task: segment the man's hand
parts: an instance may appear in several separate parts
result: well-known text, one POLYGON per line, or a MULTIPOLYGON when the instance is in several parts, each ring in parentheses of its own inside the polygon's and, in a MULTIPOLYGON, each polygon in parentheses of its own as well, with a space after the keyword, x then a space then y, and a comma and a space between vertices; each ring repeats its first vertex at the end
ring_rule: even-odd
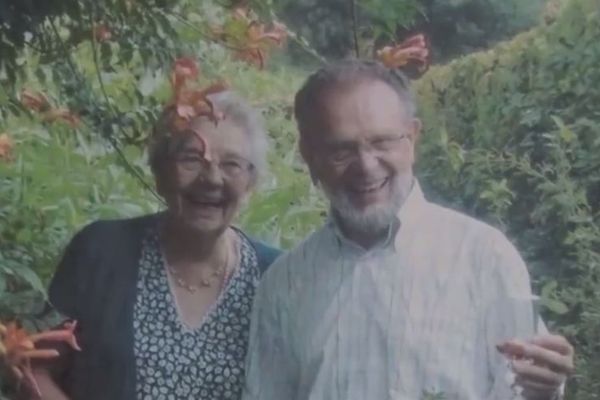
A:
POLYGON ((528 341, 512 340, 498 346, 500 352, 512 359, 513 370, 516 375, 515 383, 523 388, 523 396, 529 400, 549 400, 554 399, 560 388, 574 369, 574 348, 563 336, 555 335, 539 335, 528 341))

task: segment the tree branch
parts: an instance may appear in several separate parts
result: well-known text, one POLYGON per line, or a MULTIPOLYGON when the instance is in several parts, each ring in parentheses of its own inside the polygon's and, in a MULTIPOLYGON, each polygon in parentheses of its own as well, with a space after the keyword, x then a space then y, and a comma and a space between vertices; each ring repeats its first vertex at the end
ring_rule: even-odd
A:
POLYGON ((352 24, 353 36, 355 55, 357 59, 360 58, 360 53, 358 35, 358 17, 357 13, 356 0, 349 0, 351 6, 352 24))
MULTIPOLYGON (((142 185, 145 188, 153 194, 160 202, 164 203, 163 199, 158 194, 151 185, 147 183, 143 176, 139 173, 129 161, 118 144, 117 140, 111 136, 107 136, 108 141, 115 150, 118 156, 122 161, 127 169, 142 185)), ((66 61, 75 77, 79 77, 80 76, 79 72, 73 62, 67 48, 61 38, 52 18, 49 19, 51 28, 60 46, 66 61)), ((93 46, 93 53, 96 71, 100 80, 101 90, 104 86, 103 83, 97 62, 97 55, 94 47, 93 46)), ((113 111, 106 93, 103 89, 103 94, 109 110, 113 111)), ((85 125, 93 131, 92 127, 91 127, 82 120, 85 125)), ((91 39, 94 46, 95 37, 91 39)), ((122 128, 118 125, 118 129, 122 131, 122 128)), ((92 37, 94 34, 92 28, 92 37)))

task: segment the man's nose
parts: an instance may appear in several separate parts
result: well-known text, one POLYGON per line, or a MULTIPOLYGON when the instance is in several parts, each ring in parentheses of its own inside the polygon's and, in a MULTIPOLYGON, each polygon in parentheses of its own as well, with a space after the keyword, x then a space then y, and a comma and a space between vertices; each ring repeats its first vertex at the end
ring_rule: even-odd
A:
POLYGON ((356 165, 362 172, 369 172, 373 170, 379 166, 379 161, 377 156, 373 150, 368 148, 362 148, 358 150, 356 165))

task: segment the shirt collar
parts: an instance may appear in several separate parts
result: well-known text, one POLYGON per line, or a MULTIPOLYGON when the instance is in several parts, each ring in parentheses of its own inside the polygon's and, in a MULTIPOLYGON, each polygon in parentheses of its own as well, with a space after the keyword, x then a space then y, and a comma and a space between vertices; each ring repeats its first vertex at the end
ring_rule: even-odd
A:
MULTIPOLYGON (((415 178, 409 195, 399 210, 389 227, 385 238, 373 247, 373 249, 386 248, 390 247, 397 252, 397 240, 398 233, 401 227, 406 227, 410 222, 416 218, 426 201, 420 186, 416 178, 415 178)), ((366 250, 346 237, 341 230, 337 221, 330 211, 327 224, 333 232, 337 240, 341 243, 361 251, 366 250)))
POLYGON ((421 213, 423 206, 428 202, 425 198, 419 183, 417 179, 414 179, 412 187, 410 192, 408 196, 396 215, 402 226, 405 226, 417 217, 421 213))

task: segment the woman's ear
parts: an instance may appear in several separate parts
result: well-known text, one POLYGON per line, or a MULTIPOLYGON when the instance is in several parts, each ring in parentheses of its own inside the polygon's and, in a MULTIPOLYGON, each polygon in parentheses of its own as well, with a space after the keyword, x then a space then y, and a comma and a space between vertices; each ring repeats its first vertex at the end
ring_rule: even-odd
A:
POLYGON ((159 163, 161 164, 155 166, 152 171, 154 176, 155 185, 157 193, 164 199, 166 199, 171 191, 172 191, 169 182, 170 181, 168 172, 167 167, 164 162, 159 163))
POLYGON ((164 180, 163 178, 159 176, 158 172, 154 172, 154 178, 156 190, 159 195, 164 198, 166 193, 166 189, 164 184, 164 180))

